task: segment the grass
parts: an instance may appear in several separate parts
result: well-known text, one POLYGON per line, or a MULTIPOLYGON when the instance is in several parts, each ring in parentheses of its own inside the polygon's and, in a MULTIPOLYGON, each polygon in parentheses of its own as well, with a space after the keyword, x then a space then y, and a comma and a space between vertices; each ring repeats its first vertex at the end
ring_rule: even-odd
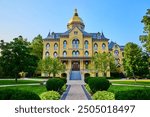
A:
POLYGON ((34 92, 39 95, 44 92, 47 91, 45 86, 41 85, 35 85, 37 86, 33 85, 35 86, 19 86, 5 87, 1 87, 0 90, 7 89, 14 89, 25 90, 34 92))
POLYGON ((146 89, 150 89, 149 87, 144 88, 146 87, 141 87, 127 86, 115 86, 111 85, 108 90, 109 91, 115 93, 119 91, 124 91, 137 89, 141 89, 145 90, 146 89))
POLYGON ((136 82, 133 80, 129 80, 119 81, 121 80, 115 81, 111 80, 110 82, 113 84, 122 84, 135 85, 139 85, 150 86, 150 80, 137 80, 136 82))
POLYGON ((0 85, 5 85, 18 84, 27 84, 36 83, 40 83, 42 81, 30 80, 18 80, 17 84, 14 79, 10 80, 0 80, 0 85))

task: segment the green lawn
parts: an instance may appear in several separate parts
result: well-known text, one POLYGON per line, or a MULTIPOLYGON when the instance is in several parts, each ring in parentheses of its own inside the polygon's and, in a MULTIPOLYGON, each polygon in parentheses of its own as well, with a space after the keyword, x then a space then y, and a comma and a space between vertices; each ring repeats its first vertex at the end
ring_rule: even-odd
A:
POLYGON ((18 80, 18 82, 16 83, 14 79, 10 80, 0 80, 0 85, 6 85, 15 84, 27 84, 36 83, 40 83, 42 81, 30 80, 18 80))
POLYGON ((34 85, 32 86, 19 86, 5 87, 0 87, 0 90, 5 89, 14 89, 25 90, 34 92, 39 95, 43 92, 47 91, 45 86, 41 85, 35 85, 37 86, 34 85))
POLYGON ((144 88, 146 87, 141 87, 127 86, 115 86, 111 85, 108 90, 109 91, 115 93, 119 91, 124 91, 138 89, 145 89, 143 90, 147 89, 150 89, 149 87, 144 88))
POLYGON ((122 80, 115 81, 111 80, 109 81, 113 84, 122 84, 135 85, 139 85, 150 86, 150 80, 137 80, 136 82, 133 80, 126 80, 120 81, 122 80))

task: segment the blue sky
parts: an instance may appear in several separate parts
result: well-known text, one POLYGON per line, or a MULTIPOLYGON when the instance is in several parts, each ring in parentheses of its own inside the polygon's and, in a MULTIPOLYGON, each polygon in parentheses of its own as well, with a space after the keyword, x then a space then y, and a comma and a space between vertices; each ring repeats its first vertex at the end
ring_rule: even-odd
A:
POLYGON ((54 32, 65 32, 67 29, 66 25, 70 19, 73 15, 74 9, 77 8, 79 16, 82 18, 85 24, 85 31, 90 32, 99 32, 103 31, 106 37, 113 41, 117 42, 118 44, 123 45, 131 41, 136 43, 140 45, 139 36, 143 31, 143 25, 141 22, 143 15, 145 15, 147 9, 150 8, 150 1, 146 0, 0 0, 0 40, 2 39, 9 43, 12 39, 21 35, 26 38, 30 41, 40 33, 44 39, 46 37, 49 31, 54 32))

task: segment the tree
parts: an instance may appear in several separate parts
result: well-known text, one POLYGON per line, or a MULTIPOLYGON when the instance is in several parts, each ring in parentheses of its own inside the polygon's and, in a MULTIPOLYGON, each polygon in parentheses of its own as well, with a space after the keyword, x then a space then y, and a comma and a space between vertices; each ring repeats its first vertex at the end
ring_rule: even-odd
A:
POLYGON ((38 67, 42 72, 47 73, 48 73, 49 77, 50 77, 51 74, 53 74, 53 78, 54 76, 55 78, 56 74, 59 74, 59 72, 63 72, 65 68, 65 66, 60 62, 58 58, 54 58, 46 57, 46 58, 41 60, 39 63, 39 67, 38 67))
POLYGON ((141 73, 145 68, 149 69, 148 68, 146 61, 144 61, 145 57, 143 55, 142 50, 137 44, 130 42, 126 44, 124 50, 124 67, 126 72, 128 76, 133 76, 136 82, 136 76, 140 74, 141 74, 141 73))
POLYGON ((95 67, 94 68, 97 72, 98 74, 98 72, 102 72, 102 75, 105 76, 106 76, 106 74, 109 70, 110 72, 110 65, 112 65, 114 69, 114 57, 109 53, 99 53, 93 56, 95 57, 92 58, 93 62, 93 65, 91 65, 95 67))
POLYGON ((18 76, 19 78, 18 74, 21 72, 28 72, 32 73, 36 68, 37 66, 38 65, 34 63, 37 61, 37 58, 29 53, 31 53, 30 43, 25 39, 24 40, 22 36, 17 37, 19 38, 14 38, 13 41, 12 41, 9 43, 3 44, 5 43, 1 43, 1 47, 0 45, 2 51, 1 52, 2 56, 1 57, 1 66, 3 66, 3 70, 5 73, 3 74, 7 77, 15 77, 16 83, 17 81, 18 76))
POLYGON ((43 42, 42 37, 43 36, 39 35, 38 36, 34 38, 31 44, 32 51, 31 52, 33 55, 37 56, 39 60, 42 59, 43 51, 43 42))
POLYGON ((140 37, 140 41, 143 43, 143 47, 145 47, 146 51, 150 53, 150 9, 148 9, 146 15, 144 16, 143 17, 142 21, 141 21, 144 25, 144 31, 145 35, 141 35, 140 37))

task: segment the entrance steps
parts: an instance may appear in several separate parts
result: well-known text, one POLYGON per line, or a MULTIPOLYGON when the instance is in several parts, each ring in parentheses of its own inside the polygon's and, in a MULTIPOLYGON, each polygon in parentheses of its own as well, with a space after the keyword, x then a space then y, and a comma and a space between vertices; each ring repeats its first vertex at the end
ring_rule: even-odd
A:
POLYGON ((70 80, 81 80, 81 75, 80 71, 71 71, 70 78, 70 80))

